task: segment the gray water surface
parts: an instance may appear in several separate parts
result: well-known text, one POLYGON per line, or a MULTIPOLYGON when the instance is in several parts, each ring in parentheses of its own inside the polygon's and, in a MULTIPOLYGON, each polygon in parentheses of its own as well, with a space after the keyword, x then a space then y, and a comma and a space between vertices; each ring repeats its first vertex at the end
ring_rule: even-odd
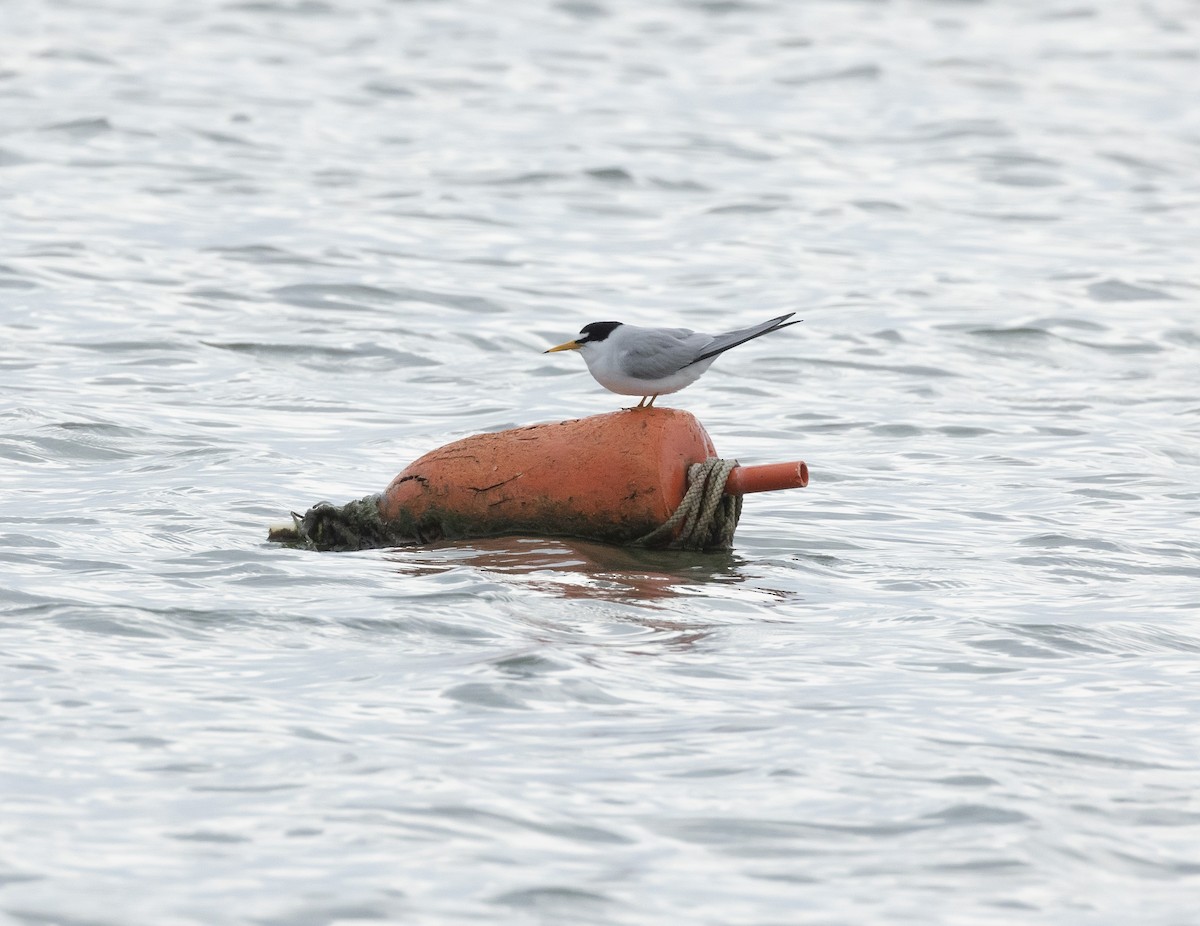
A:
POLYGON ((0 918, 21 926, 394 923, 749 924, 1195 924, 1200 884, 1200 158, 1200 11, 1194 2, 617 2, 15 2, 6 4, 0 98, 0 918), (722 454, 749 463, 805 458, 813 476, 807 490, 747 497, 733 553, 713 556, 638 553, 563 539, 517 538, 336 556, 267 545, 266 526, 323 499, 339 503, 380 490, 415 456, 467 434, 618 409, 573 355, 539 353, 600 318, 721 331, 795 309, 806 323, 736 350, 669 403, 699 416, 722 454))

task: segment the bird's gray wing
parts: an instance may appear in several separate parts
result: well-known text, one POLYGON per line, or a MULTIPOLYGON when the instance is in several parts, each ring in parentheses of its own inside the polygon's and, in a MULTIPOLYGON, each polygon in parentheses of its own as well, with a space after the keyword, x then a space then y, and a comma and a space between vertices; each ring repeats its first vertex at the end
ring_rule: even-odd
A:
POLYGON ((789 313, 756 325, 727 332, 713 336, 709 342, 703 345, 691 362, 695 362, 712 357, 752 339, 781 328, 800 323, 801 320, 790 322, 785 321, 796 313, 789 313))
POLYGON ((624 374, 637 379, 655 380, 672 375, 694 362, 703 348, 711 340, 710 336, 685 329, 653 329, 643 328, 628 333, 636 336, 630 338, 621 355, 620 365, 624 374))

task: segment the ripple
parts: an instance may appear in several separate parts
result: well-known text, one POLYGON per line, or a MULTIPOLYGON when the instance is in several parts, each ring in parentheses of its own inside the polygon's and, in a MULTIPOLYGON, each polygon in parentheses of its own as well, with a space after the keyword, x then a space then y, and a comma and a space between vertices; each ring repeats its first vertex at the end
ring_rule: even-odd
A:
POLYGON ((358 284, 296 284, 272 289, 271 294, 281 301, 300 306, 312 308, 357 309, 365 305, 394 303, 401 300, 400 295, 388 289, 358 284))
POLYGON ((709 214, 751 214, 768 213, 776 211, 781 207, 774 204, 745 203, 711 207, 705 211, 709 214))
POLYGON ((489 683, 468 683, 451 688, 444 693, 446 697, 465 704, 492 709, 515 710, 529 710, 529 705, 522 699, 511 696, 512 686, 489 683))
POLYGON ((603 167, 585 170, 585 175, 593 179, 607 183, 620 184, 629 184, 634 182, 634 177, 627 171, 623 168, 619 167, 603 167))
POLYGON ((1041 326, 1015 326, 1011 327, 992 327, 966 328, 967 333, 981 337, 1002 340, 1034 340, 1050 336, 1051 332, 1041 326))
POLYGON ((255 143, 238 134, 227 132, 222 132, 204 129, 193 129, 192 131, 197 137, 223 145, 231 145, 245 147, 258 147, 255 143))
POLYGON ((0 168, 4 168, 32 163, 30 159, 16 152, 4 148, 0 148, 0 168))
POLYGON ((386 360, 389 367, 403 368, 440 366, 439 362, 405 351, 387 348, 372 344, 363 344, 342 348, 305 344, 272 344, 257 342, 215 342, 201 341, 205 346, 227 351, 250 354, 258 357, 285 360, 294 360, 304 364, 337 370, 342 370, 376 360, 386 360))
POLYGON ((564 914, 581 906, 587 907, 608 904, 612 902, 606 895, 571 887, 547 886, 511 891, 493 897, 492 903, 504 906, 538 911, 543 913, 554 912, 564 914))
POLYGON ((955 804, 929 814, 924 815, 923 819, 934 821, 949 826, 997 825, 1023 823, 1029 819, 1025 814, 989 805, 973 804, 955 804))
POLYGON ((912 135, 905 139, 887 139, 891 144, 901 141, 914 142, 943 142, 977 138, 984 139, 1007 138, 1013 134, 1012 129, 997 120, 982 118, 964 118, 935 121, 916 125, 912 135))
POLYGON ((477 181, 485 184, 499 186, 514 186, 539 185, 568 179, 569 174, 545 171, 535 171, 533 172, 524 172, 512 175, 477 181))
POLYGON ((587 0, 558 0, 554 4, 554 8, 581 19, 593 19, 610 17, 611 13, 605 5, 587 0))
POLYGON ((1170 295, 1154 289, 1127 283, 1116 279, 1109 279, 1091 284, 1087 288, 1089 296, 1097 302, 1122 302, 1167 299, 1175 298, 1170 295))
POLYGON ((224 4, 225 9, 232 11, 291 15, 301 17, 321 17, 333 14, 333 8, 322 0, 266 0, 240 0, 224 4))
POLYGON ((863 64, 840 69, 778 79, 778 83, 789 86, 802 86, 814 84, 841 81, 876 81, 883 75, 883 70, 878 65, 870 64, 863 64))
POLYGON ((41 128, 41 132, 58 134, 80 140, 88 140, 100 135, 108 134, 114 131, 114 127, 106 117, 95 117, 93 118, 84 118, 46 125, 41 128))
POLYGON ((350 311, 395 303, 416 302, 474 312, 495 313, 502 310, 498 305, 482 297, 404 288, 391 289, 357 284, 296 284, 274 289, 270 293, 280 301, 305 308, 331 309, 350 311))
POLYGON ((397 99, 411 98, 416 96, 415 91, 403 84, 385 80, 373 80, 364 84, 363 88, 366 92, 386 98, 397 99))
POLYGON ((205 249, 209 252, 220 255, 230 260, 267 265, 287 265, 310 266, 328 265, 327 261, 319 260, 270 245, 247 245, 235 247, 217 247, 205 249))
POLYGON ((887 214, 888 213, 901 213, 909 211, 906 207, 898 203, 887 200, 879 200, 861 199, 853 201, 853 205, 866 212, 887 214))

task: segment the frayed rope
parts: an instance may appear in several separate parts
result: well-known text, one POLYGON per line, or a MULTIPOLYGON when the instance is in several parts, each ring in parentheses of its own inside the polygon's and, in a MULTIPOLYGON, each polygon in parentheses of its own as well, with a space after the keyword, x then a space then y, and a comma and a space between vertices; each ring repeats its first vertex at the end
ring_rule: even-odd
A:
POLYGON ((703 463, 691 464, 688 469, 688 489, 676 510, 667 521, 654 530, 632 542, 633 546, 695 551, 727 550, 732 547, 732 540, 742 509, 742 495, 725 495, 724 488, 730 472, 739 465, 737 461, 710 458, 703 463), (663 538, 672 538, 664 544, 663 538))

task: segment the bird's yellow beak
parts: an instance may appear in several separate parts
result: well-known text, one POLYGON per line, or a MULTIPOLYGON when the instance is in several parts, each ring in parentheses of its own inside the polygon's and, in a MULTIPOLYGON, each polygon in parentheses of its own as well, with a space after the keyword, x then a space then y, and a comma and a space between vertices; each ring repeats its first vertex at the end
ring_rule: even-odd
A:
POLYGON ((569 350, 578 350, 581 346, 579 342, 575 340, 573 340, 548 349, 543 353, 548 353, 569 350))

